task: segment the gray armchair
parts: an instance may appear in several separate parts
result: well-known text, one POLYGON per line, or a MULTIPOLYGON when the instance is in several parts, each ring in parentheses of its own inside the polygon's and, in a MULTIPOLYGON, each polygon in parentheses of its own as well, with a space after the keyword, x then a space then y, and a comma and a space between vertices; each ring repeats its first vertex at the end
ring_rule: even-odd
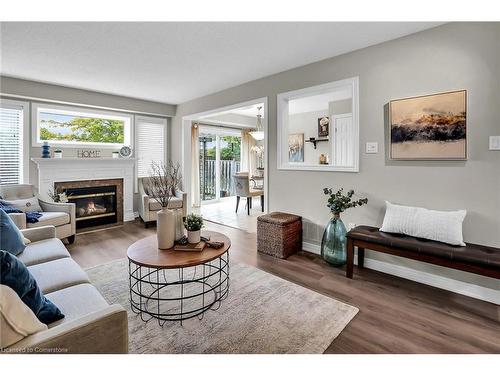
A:
POLYGON ((250 215, 250 210, 252 207, 252 198, 256 196, 260 196, 261 206, 261 211, 264 212, 264 193, 262 189, 250 189, 250 181, 248 173, 244 173, 240 172, 233 177, 234 181, 235 193, 237 197, 236 206, 236 214, 238 211, 239 203, 241 197, 246 197, 247 201, 247 214, 250 215))
MULTIPOLYGON (((27 223, 25 213, 15 213, 9 214, 19 229, 26 229, 52 225, 56 228, 56 237, 60 239, 67 238, 70 244, 74 242, 76 231, 76 226, 75 203, 58 203, 45 201, 39 198, 37 199, 42 210, 42 215, 37 223, 27 223)), ((37 196, 35 186, 27 184, 14 184, 12 185, 0 185, 0 195, 4 200, 11 201, 32 198, 37 196)))
MULTIPOLYGON (((139 206, 139 215, 145 224, 146 228, 151 222, 156 222, 157 214, 162 208, 160 204, 154 197, 150 197, 146 191, 144 185, 150 177, 145 177, 143 178, 139 178, 138 183, 139 193, 140 197, 139 206)), ((186 216, 187 208, 187 193, 186 193, 179 190, 175 192, 175 195, 171 199, 168 206, 169 209, 182 209, 183 216, 186 216)))

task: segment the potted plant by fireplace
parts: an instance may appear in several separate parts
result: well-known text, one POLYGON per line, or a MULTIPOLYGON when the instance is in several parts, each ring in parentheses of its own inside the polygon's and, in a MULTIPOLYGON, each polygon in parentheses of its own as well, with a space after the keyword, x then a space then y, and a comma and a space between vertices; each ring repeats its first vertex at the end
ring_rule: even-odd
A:
POLYGON ((187 231, 188 242, 194 244, 200 242, 201 238, 201 229, 203 226, 203 220, 202 216, 194 214, 190 214, 185 217, 184 225, 187 231))
POLYGON ((327 206, 332 213, 332 217, 324 231, 321 244, 321 255, 323 259, 333 266, 343 266, 346 262, 346 236, 347 232, 345 226, 340 217, 341 212, 351 208, 363 205, 368 203, 368 198, 353 200, 354 194, 354 190, 349 190, 345 195, 342 188, 335 192, 328 188, 323 188, 324 194, 329 196, 327 206))
POLYGON ((155 162, 152 162, 149 178, 143 182, 147 194, 161 205, 162 209, 157 214, 157 231, 158 245, 159 249, 168 249, 174 247, 175 235, 175 229, 176 221, 174 212, 168 208, 169 203, 175 192, 180 186, 181 180, 180 165, 169 162, 168 164, 155 162))

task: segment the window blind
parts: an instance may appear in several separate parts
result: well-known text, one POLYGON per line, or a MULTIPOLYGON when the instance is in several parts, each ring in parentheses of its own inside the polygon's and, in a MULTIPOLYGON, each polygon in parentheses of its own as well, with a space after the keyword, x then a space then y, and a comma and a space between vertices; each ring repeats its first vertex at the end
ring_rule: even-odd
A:
POLYGON ((23 122, 24 120, 23 107, 12 106, 2 104, 0 107, 0 184, 15 184, 22 183, 23 177, 23 122))
POLYGON ((165 119, 142 117, 136 117, 136 148, 137 170, 137 177, 148 177, 150 171, 152 162, 165 162, 166 148, 166 125, 167 123, 165 119))

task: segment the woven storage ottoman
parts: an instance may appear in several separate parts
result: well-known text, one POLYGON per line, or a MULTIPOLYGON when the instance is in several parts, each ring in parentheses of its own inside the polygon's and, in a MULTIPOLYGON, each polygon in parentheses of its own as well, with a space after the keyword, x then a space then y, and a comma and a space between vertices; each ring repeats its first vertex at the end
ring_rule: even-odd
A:
POLYGON ((257 218, 257 248, 259 252, 274 256, 280 258, 286 258, 291 255, 302 249, 302 221, 300 216, 279 212, 273 212, 269 214, 262 215, 257 218))

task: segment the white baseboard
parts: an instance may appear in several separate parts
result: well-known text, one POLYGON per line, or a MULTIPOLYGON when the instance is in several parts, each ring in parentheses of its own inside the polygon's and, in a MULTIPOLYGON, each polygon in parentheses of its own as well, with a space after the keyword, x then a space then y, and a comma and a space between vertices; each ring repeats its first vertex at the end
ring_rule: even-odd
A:
MULTIPOLYGON (((370 269, 400 277, 424 284, 439 288, 500 305, 500 290, 493 289, 457 280, 402 266, 365 257, 365 267, 370 269)), ((303 250, 319 255, 321 251, 320 245, 307 242, 303 242, 303 250)), ((355 255, 354 263, 357 264, 357 256, 355 255)))
POLYGON ((131 221, 135 220, 135 212, 129 211, 125 212, 124 213, 124 219, 123 217, 124 222, 131 221))
POLYGON ((321 249, 320 245, 315 244, 308 242, 303 242, 302 245, 302 249, 305 251, 315 254, 320 255, 321 253, 321 249))

